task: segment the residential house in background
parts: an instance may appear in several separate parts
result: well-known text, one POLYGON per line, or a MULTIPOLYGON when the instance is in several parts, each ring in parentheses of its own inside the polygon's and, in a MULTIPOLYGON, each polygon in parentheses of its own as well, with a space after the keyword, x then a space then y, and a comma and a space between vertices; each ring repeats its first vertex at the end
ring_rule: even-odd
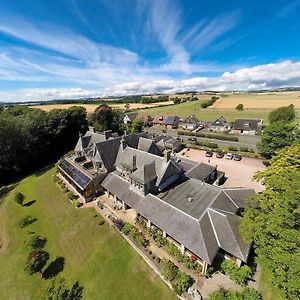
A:
POLYGON ((152 121, 151 116, 145 113, 138 113, 135 118, 135 120, 143 121, 142 122, 143 124, 150 125, 152 121))
POLYGON ((132 123, 138 114, 134 112, 130 112, 132 113, 126 113, 123 118, 123 122, 124 124, 128 124, 132 123))
POLYGON ((223 116, 222 116, 218 118, 213 122, 209 125, 209 129, 210 131, 223 132, 229 132, 231 128, 231 124, 227 122, 223 116))
POLYGON ((155 116, 152 123, 157 126, 158 125, 162 125, 164 124, 164 120, 165 120, 164 116, 158 115, 156 116, 155 116))
POLYGON ((164 121, 163 124, 166 128, 171 129, 177 128, 179 124, 180 120, 181 119, 177 116, 167 116, 164 121))
POLYGON ((263 119, 235 119, 235 121, 233 127, 233 133, 235 134, 239 134, 244 135, 242 134, 250 135, 254 135, 262 132, 263 124, 263 119))
POLYGON ((182 120, 182 122, 180 122, 180 126, 186 129, 193 130, 198 127, 199 121, 194 115, 190 115, 192 116, 189 116, 182 120))

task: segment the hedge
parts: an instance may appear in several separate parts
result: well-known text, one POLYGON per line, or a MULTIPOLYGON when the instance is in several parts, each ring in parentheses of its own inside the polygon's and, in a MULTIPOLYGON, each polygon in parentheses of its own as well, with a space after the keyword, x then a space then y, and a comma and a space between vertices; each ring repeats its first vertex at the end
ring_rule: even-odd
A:
POLYGON ((203 133, 197 133, 185 131, 177 131, 177 134, 180 135, 190 136, 197 137, 201 137, 211 139, 224 140, 237 142, 239 141, 238 137, 234 136, 226 135, 217 134, 203 133))

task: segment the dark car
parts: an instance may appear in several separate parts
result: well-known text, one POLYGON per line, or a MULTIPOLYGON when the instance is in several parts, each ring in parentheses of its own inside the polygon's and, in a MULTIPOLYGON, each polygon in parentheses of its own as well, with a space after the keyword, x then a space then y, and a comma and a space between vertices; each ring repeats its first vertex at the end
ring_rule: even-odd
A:
POLYGON ((216 155, 217 158, 223 158, 224 157, 224 153, 222 152, 217 152, 216 155))
POLYGON ((213 152, 209 150, 205 152, 207 153, 205 154, 207 158, 208 157, 212 157, 213 156, 213 152))
POLYGON ((237 154, 235 154, 233 158, 235 161, 241 161, 242 160, 242 156, 237 154))
POLYGON ((197 139, 194 137, 186 139, 189 141, 191 141, 195 142, 197 139))

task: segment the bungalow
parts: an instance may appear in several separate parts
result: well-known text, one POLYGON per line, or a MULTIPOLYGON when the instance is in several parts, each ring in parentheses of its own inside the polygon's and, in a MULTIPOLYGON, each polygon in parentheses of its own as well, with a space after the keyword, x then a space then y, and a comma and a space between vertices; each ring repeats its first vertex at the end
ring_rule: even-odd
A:
POLYGON ((164 120, 164 116, 158 115, 154 117, 153 121, 153 125, 163 125, 165 118, 164 120))
POLYGON ((227 122, 223 116, 222 116, 218 118, 214 121, 214 122, 210 124, 209 129, 210 131, 223 132, 229 132, 231 128, 231 127, 230 123, 227 122))
POLYGON ((233 127, 233 133, 237 134, 241 134, 241 135, 245 134, 250 135, 254 135, 262 132, 263 123, 263 119, 235 119, 235 121, 233 127))
POLYGON ((180 120, 181 119, 177 116, 167 116, 163 122, 163 124, 166 128, 170 129, 177 128, 179 124, 180 120))
POLYGON ((186 129, 193 130, 198 126, 199 122, 199 120, 193 115, 186 117, 180 124, 180 126, 186 129))
POLYGON ((136 118, 137 114, 138 113, 127 113, 123 118, 123 123, 126 124, 132 123, 135 118, 136 118))

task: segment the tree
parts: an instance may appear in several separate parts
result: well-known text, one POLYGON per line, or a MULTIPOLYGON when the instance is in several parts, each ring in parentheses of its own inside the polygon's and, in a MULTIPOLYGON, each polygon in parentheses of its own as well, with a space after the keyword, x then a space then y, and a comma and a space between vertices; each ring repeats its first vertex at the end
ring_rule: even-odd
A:
POLYGON ((94 125, 96 130, 100 131, 104 131, 109 130, 120 132, 120 123, 121 125, 120 118, 120 114, 118 111, 114 111, 111 107, 105 104, 98 106, 95 111, 95 121, 94 125))
POLYGON ((300 228, 299 224, 300 214, 300 176, 299 161, 300 145, 298 144, 282 150, 271 160, 270 165, 266 170, 259 173, 256 178, 262 180, 266 188, 261 194, 255 195, 248 199, 246 208, 241 226, 241 232, 246 240, 254 242, 258 261, 262 266, 274 285, 280 289, 286 299, 300 299, 300 283, 299 279, 300 267, 300 228))
POLYGON ((142 131, 143 122, 140 120, 133 120, 131 128, 131 133, 137 133, 142 131))
POLYGON ((280 121, 285 122, 290 122, 294 120, 295 118, 295 111, 293 103, 288 106, 280 107, 270 112, 269 117, 269 122, 271 123, 280 121))
POLYGON ((126 111, 129 110, 130 106, 129 102, 128 104, 127 102, 124 106, 124 108, 126 111))
POLYGON ((243 104, 239 104, 234 108, 239 111, 243 111, 244 109, 244 105, 243 104))
POLYGON ((262 135, 261 142, 258 146, 260 152, 262 156, 269 159, 278 151, 283 148, 299 141, 300 137, 299 132, 295 131, 295 128, 289 124, 285 122, 274 122, 267 126, 262 135))
POLYGON ((45 299, 52 300, 78 300, 82 299, 83 295, 83 286, 80 286, 78 282, 75 282, 71 288, 66 287, 66 283, 65 279, 61 278, 59 279, 54 279, 46 290, 45 293, 45 299))
POLYGON ((29 238, 29 239, 26 243, 27 246, 33 250, 43 249, 47 242, 47 238, 46 238, 42 236, 37 235, 33 235, 33 236, 29 238))
POLYGON ((176 293, 180 295, 186 291, 189 287, 190 285, 191 287, 192 280, 190 276, 180 270, 177 271, 176 277, 173 284, 173 287, 176 293))
POLYGON ((31 275, 35 273, 42 273, 42 270, 45 266, 50 256, 49 257, 49 253, 43 250, 33 250, 35 251, 31 251, 28 257, 28 259, 24 269, 27 272, 31 275))
POLYGON ((174 105, 175 104, 179 104, 181 101, 182 100, 177 97, 176 96, 173 100, 174 105))
POLYGON ((23 206, 23 205, 25 198, 25 197, 22 193, 18 192, 15 194, 15 202, 22 206, 23 206))

